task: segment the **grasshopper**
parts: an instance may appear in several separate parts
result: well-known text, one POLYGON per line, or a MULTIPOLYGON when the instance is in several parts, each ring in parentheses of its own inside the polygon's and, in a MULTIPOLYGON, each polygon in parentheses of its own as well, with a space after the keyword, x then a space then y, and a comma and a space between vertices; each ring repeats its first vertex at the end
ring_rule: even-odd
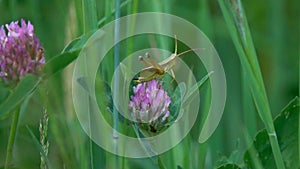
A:
POLYGON ((145 53, 145 57, 139 56, 139 61, 146 67, 140 71, 140 77, 134 79, 134 81, 140 83, 150 81, 153 79, 158 78, 164 76, 169 70, 170 72, 172 77, 175 79, 175 75, 173 69, 172 69, 176 64, 176 60, 179 56, 187 53, 192 51, 201 49, 202 48, 195 49, 191 49, 178 54, 177 53, 177 39, 175 35, 175 51, 166 59, 159 63, 158 63, 150 57, 149 53, 145 53))

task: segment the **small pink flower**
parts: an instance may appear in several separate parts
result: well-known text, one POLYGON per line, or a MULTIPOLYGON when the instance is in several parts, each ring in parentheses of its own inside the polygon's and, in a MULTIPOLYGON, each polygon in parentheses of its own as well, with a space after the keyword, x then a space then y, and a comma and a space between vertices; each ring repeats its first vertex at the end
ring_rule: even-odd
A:
POLYGON ((171 100, 167 93, 157 81, 156 79, 151 80, 153 81, 146 82, 139 84, 133 88, 134 94, 134 96, 131 96, 131 100, 129 104, 129 108, 131 111, 132 115, 136 120, 139 123, 145 123, 149 124, 160 123, 164 122, 170 114, 169 110, 169 106, 171 102, 171 100))
POLYGON ((21 21, 21 26, 19 26, 18 21, 12 22, 10 24, 6 24, 5 26, 8 32, 5 32, 4 26, 0 26, 0 76, 5 82, 10 83, 14 83, 18 82, 21 78, 30 73, 39 73, 45 63, 45 59, 43 49, 41 45, 39 40, 34 33, 34 28, 32 24, 28 21, 27 25, 23 18, 21 21))

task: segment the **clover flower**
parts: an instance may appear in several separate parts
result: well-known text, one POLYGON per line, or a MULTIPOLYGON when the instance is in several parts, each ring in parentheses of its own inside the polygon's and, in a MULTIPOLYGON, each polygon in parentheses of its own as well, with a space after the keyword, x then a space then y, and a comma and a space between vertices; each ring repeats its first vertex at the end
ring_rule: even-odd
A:
POLYGON ((132 115, 136 120, 139 123, 144 123, 149 124, 151 128, 155 131, 155 126, 159 125, 160 123, 164 123, 169 116, 170 114, 169 110, 169 106, 171 102, 171 100, 167 93, 158 82, 155 78, 152 81, 141 83, 134 87, 133 88, 134 96, 131 96, 131 100, 129 104, 129 108, 131 111, 132 115))
POLYGON ((14 83, 18 82, 21 78, 30 73, 36 73, 40 72, 42 68, 45 63, 43 48, 40 43, 39 39, 37 37, 34 33, 34 28, 29 20, 27 24, 22 18, 21 22, 21 26, 19 26, 18 21, 7 24, 5 26, 7 30, 7 35, 3 25, 0 28, 0 76, 5 82, 10 83, 14 83))

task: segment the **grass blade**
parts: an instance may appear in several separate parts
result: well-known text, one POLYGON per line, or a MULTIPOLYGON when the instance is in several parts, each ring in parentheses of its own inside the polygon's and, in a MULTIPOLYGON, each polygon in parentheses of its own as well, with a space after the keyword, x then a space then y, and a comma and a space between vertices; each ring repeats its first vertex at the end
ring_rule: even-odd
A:
MULTIPOLYGON (((84 33, 87 37, 88 36, 92 34, 90 33, 97 29, 97 20, 96 5, 96 1, 94 0, 82 0, 83 8, 84 27, 84 33)), ((91 138, 89 140, 89 148, 91 164, 91 168, 93 169, 94 167, 93 150, 93 144, 91 138)), ((90 137, 92 137, 91 133, 90 132, 90 137)), ((89 121, 91 120, 89 115, 89 121)), ((90 102, 90 98, 89 96, 89 100, 90 102)), ((89 67, 87 65, 85 66, 89 67)), ((85 63, 87 64, 89 63, 85 63)))
POLYGON ((97 20, 96 5, 96 1, 94 0, 82 0, 83 8, 84 27, 84 33, 86 34, 96 29, 97 29, 97 20))
POLYGON ((63 53, 53 58, 47 62, 43 69, 43 73, 45 73, 45 78, 49 78, 50 77, 56 73, 64 69, 65 68, 77 58, 79 54, 80 50, 75 50, 75 51, 63 53))
MULTIPOLYGON (((114 69, 115 71, 118 67, 120 63, 120 45, 118 42, 120 38, 120 22, 116 19, 120 18, 121 9, 120 8, 121 2, 120 0, 116 0, 115 8, 116 8, 115 16, 116 22, 115 21, 114 36, 114 41, 116 45, 114 47, 114 69)), ((114 151, 115 154, 119 153, 118 152, 118 125, 119 119, 118 117, 119 115, 117 110, 116 107, 113 107, 113 129, 114 127, 113 133, 114 151)), ((119 88, 120 81, 120 77, 117 75, 115 79, 116 81, 113 89, 114 91, 114 98, 115 98, 119 97, 115 95, 119 94, 117 92, 119 88)), ((114 168, 119 168, 119 161, 117 157, 118 156, 114 156, 114 168)))
POLYGON ((230 33, 240 58, 243 67, 246 73, 249 78, 252 95, 257 108, 259 114, 267 130, 271 144, 277 167, 283 169, 285 168, 279 146, 277 136, 275 131, 270 108, 267 97, 260 69, 252 39, 245 14, 240 0, 220 0, 218 1, 222 11, 230 33))

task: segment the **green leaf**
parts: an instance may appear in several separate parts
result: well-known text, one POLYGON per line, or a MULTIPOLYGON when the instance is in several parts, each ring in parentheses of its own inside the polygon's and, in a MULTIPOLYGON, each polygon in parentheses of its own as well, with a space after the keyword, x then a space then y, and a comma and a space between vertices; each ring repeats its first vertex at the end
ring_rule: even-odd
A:
POLYGON ((87 41, 90 36, 96 32, 95 30, 91 31, 90 32, 79 37, 74 39, 67 45, 66 46, 63 50, 62 53, 66 53, 81 50, 87 41))
POLYGON ((9 89, 4 87, 0 87, 0 103, 1 103, 8 97, 10 93, 9 89))
POLYGON ((79 45, 78 46, 79 42, 83 39, 80 37, 78 38, 77 38, 71 41, 70 43, 66 45, 62 52, 63 53, 65 53, 75 51, 78 49, 79 45))
MULTIPOLYGON (((299 149, 298 144, 299 140, 298 136, 299 120, 299 98, 297 97, 290 102, 283 110, 280 115, 275 118, 274 122, 275 128, 278 138, 278 140, 284 163, 287 169, 294 169, 299 168, 299 152, 298 154, 299 149)), ((244 160, 246 164, 249 168, 255 168, 254 158, 259 158, 261 161, 261 163, 265 169, 272 169, 276 168, 276 166, 271 148, 268 134, 265 128, 256 135, 252 148, 256 149, 257 152, 256 157, 251 156, 250 149, 245 153, 244 160)))
POLYGON ((85 37, 83 36, 78 38, 77 38, 73 40, 64 48, 62 53, 72 52, 73 51, 80 50, 83 46, 86 41, 85 37))
POLYGON ((240 169, 240 167, 235 164, 225 164, 221 166, 216 169, 240 169))
POLYGON ((21 117, 24 113, 28 105, 28 103, 31 97, 31 95, 27 96, 22 102, 20 108, 20 115, 21 117))
POLYGON ((66 67, 78 57, 80 50, 74 50, 76 51, 66 52, 61 54, 53 58, 46 63, 43 69, 43 73, 45 73, 47 78, 54 74, 58 72, 66 67))
POLYGON ((87 34, 73 40, 67 45, 66 46, 61 54, 56 56, 47 62, 43 69, 43 72, 46 73, 46 77, 48 77, 52 75, 65 68, 66 67, 77 58, 81 50, 85 44, 88 39, 89 36, 95 32, 96 31, 91 31, 91 32, 87 34))
POLYGON ((30 74, 26 76, 19 82, 19 83, 14 90, 7 98, 4 102, 1 103, 0 108, 0 119, 2 119, 8 116, 16 106, 17 106, 28 96, 35 90, 40 81, 35 75, 30 74))

